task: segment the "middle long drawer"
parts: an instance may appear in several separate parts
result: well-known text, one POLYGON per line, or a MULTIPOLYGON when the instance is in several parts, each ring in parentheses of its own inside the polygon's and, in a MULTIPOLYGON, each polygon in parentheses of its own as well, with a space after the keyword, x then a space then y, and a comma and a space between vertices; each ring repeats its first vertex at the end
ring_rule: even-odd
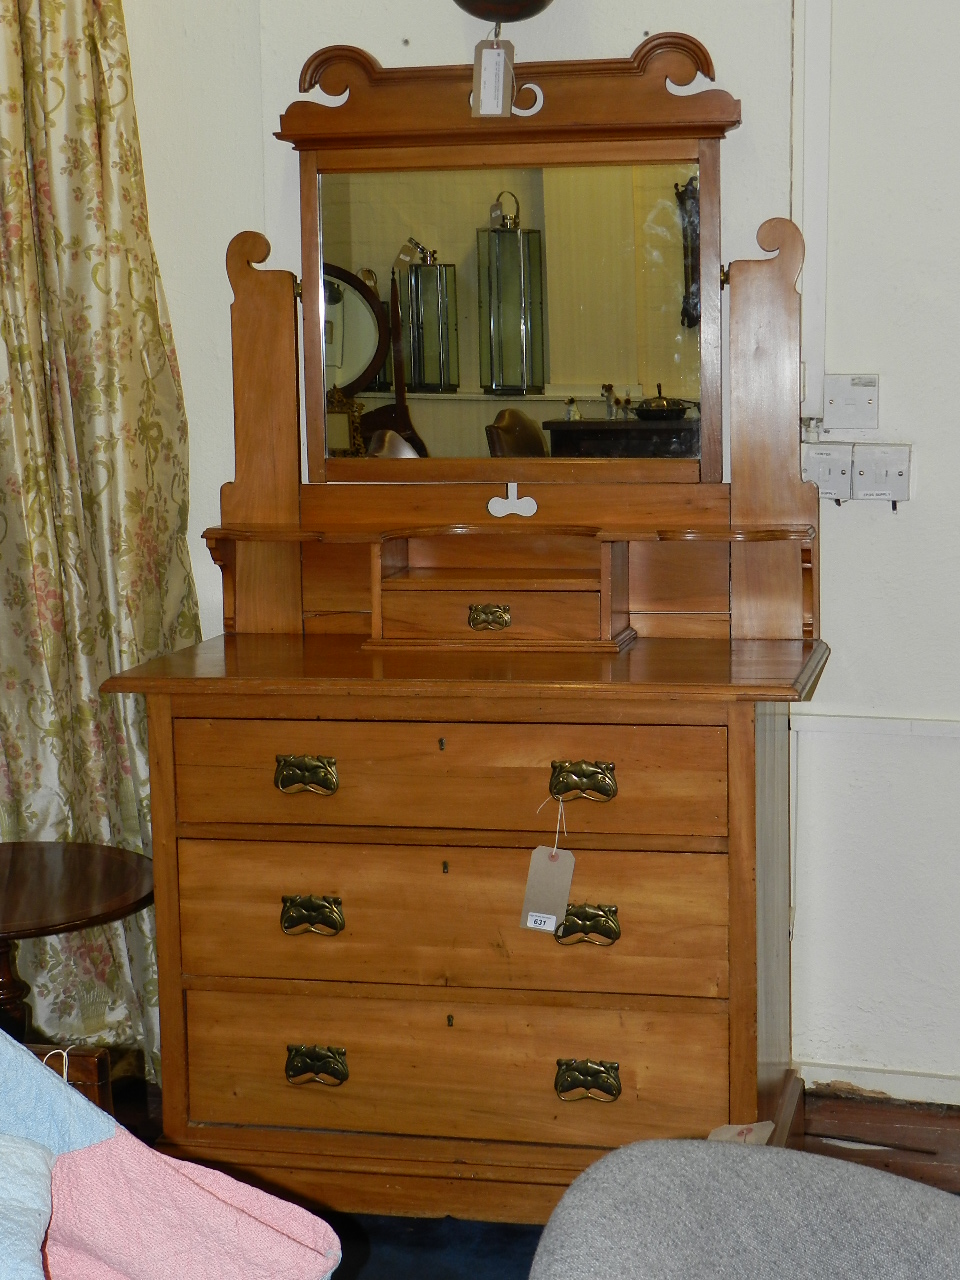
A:
POLYGON ((616 927, 592 930, 589 910, 573 922, 568 941, 520 927, 530 849, 437 847, 416 849, 363 845, 237 842, 183 839, 179 843, 180 901, 184 972, 194 975, 381 982, 460 986, 725 997, 728 993, 727 913, 728 905, 727 855, 578 851, 570 897, 575 907, 606 908, 616 927))

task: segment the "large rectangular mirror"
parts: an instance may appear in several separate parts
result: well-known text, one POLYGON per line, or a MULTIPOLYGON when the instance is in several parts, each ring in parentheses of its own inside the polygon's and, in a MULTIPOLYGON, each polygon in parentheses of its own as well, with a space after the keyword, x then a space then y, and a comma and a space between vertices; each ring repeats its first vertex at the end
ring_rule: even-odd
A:
POLYGON ((600 166, 325 174, 320 179, 322 292, 328 454, 368 452, 375 429, 391 426, 390 407, 403 395, 423 455, 438 458, 482 458, 504 452, 493 425, 531 419, 540 435, 520 432, 521 445, 504 451, 570 457, 698 456, 700 383, 698 164, 689 162, 600 166), (391 273, 396 272, 395 317, 391 332, 391 273), (402 351, 402 389, 395 364, 402 351))

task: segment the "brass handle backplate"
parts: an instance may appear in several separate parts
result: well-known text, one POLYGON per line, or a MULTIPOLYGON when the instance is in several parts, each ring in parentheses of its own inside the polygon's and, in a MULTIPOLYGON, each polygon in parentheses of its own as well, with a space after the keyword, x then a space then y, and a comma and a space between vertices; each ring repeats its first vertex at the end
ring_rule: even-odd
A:
POLYGON ((559 944, 569 945, 586 942, 602 946, 611 946, 619 940, 621 933, 617 905, 568 904, 563 921, 557 926, 554 935, 559 944))
POLYGON ((345 929, 341 897, 306 895, 283 895, 280 921, 283 932, 289 935, 311 932, 327 936, 336 935, 345 929))
POLYGON ((295 1085, 318 1083, 337 1088, 349 1079, 345 1048, 325 1046, 288 1045, 285 1072, 288 1082, 295 1085))
POLYGON ((604 1102, 615 1102, 619 1097, 623 1088, 619 1077, 619 1063, 606 1061, 558 1059, 555 1086, 556 1093, 562 1101, 572 1101, 590 1098, 604 1102))
POLYGON ((614 763, 581 761, 553 761, 549 787, 550 795, 556 800, 583 798, 604 802, 612 800, 618 793, 614 763))
POLYGON ((337 791, 339 784, 335 758, 318 756, 277 755, 274 785, 282 792, 286 794, 308 791, 324 796, 330 796, 337 791))
POLYGON ((471 604, 469 608, 468 619, 469 626, 474 630, 502 630, 511 627, 511 618, 510 605, 492 604, 471 604))

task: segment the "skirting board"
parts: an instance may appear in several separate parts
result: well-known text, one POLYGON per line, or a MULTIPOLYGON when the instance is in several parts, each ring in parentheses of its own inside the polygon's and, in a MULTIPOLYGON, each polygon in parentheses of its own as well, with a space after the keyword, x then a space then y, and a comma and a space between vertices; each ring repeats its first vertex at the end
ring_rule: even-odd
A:
POLYGON ((898 1100, 960 1106, 960 1077, 912 1072, 904 1072, 839 1064, 794 1062, 794 1068, 802 1078, 806 1089, 840 1083, 850 1084, 869 1093, 879 1093, 898 1100))

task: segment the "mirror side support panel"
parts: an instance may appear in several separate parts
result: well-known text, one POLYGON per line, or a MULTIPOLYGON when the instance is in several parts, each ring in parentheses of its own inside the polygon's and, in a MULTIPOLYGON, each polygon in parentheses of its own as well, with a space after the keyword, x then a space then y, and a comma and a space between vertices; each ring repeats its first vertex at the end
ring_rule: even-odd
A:
POLYGON ((804 247, 800 230, 788 219, 776 218, 763 223, 756 236, 762 249, 777 256, 762 260, 733 262, 730 267, 731 525, 741 533, 731 547, 731 634, 734 639, 814 639, 819 637, 819 495, 816 486, 802 482, 800 471, 800 300, 796 285, 803 261, 804 247), (774 528, 787 535, 771 539, 764 535, 774 528))
POLYGON ((300 443, 298 389, 298 352, 295 277, 288 271, 258 271, 253 264, 267 261, 271 245, 262 234, 249 231, 235 235, 227 250, 227 272, 235 295, 231 310, 236 468, 234 481, 221 486, 221 540, 239 525, 256 530, 261 537, 236 539, 231 560, 232 583, 224 582, 225 628, 239 632, 302 633, 301 544, 289 535, 300 523, 300 443), (277 530, 277 541, 262 538, 271 527, 277 530))

